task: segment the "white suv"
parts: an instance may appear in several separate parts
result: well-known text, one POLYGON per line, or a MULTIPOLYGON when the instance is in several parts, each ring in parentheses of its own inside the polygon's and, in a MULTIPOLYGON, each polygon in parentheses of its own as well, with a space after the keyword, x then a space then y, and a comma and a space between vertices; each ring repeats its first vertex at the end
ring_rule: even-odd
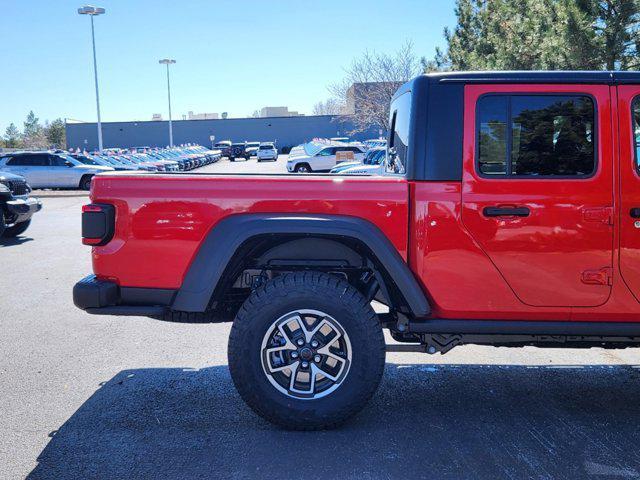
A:
POLYGON ((338 152, 348 152, 347 155, 354 157, 348 159, 360 162, 364 159, 365 153, 364 148, 357 145, 327 145, 315 143, 307 143, 300 152, 290 156, 287 162, 287 171, 292 172, 306 173, 309 172, 327 172, 337 165, 337 156, 338 152))
POLYGON ((265 160, 277 161, 278 157, 278 153, 277 149, 273 143, 269 142, 264 142, 259 145, 257 152, 257 161, 259 162, 265 160))
POLYGON ((86 165, 65 154, 48 152, 21 152, 7 155, 0 159, 0 170, 23 176, 32 188, 78 188, 89 190, 91 183, 91 179, 95 174, 115 170, 111 167, 96 165, 86 165))

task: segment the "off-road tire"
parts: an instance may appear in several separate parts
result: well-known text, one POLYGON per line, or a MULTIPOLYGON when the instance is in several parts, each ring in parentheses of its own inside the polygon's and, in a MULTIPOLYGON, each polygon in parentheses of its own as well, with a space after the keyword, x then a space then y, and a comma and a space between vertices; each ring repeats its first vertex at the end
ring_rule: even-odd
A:
POLYGON ((4 229, 4 233, 1 232, 4 225, 0 226, 0 236, 7 238, 13 238, 18 236, 25 232, 30 225, 31 221, 29 218, 29 220, 16 224, 11 227, 7 227, 4 229))
POLYGON ((385 342, 379 319, 363 295, 339 277, 319 272, 296 272, 279 276, 256 289, 246 300, 236 315, 229 338, 228 359, 231 377, 242 399, 259 415, 269 421, 287 429, 298 430, 316 430, 333 428, 341 424, 361 410, 377 389, 384 369, 385 357, 385 342), (293 398, 276 389, 270 382, 262 367, 261 352, 263 338, 274 322, 284 315, 298 309, 311 309, 321 311, 337 320, 349 338, 352 350, 350 369, 341 384, 329 394, 320 398, 306 399, 293 398))

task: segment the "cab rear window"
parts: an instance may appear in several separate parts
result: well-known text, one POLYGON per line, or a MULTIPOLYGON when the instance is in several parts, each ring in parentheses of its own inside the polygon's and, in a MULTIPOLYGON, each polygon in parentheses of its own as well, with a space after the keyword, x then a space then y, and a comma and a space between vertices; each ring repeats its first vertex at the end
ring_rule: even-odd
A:
POLYGON ((584 177, 592 174, 596 167, 595 144, 595 107, 591 97, 582 95, 486 95, 477 101, 477 169, 481 175, 493 177, 584 177))
POLYGON ((632 111, 633 133, 634 142, 635 158, 635 166, 636 170, 640 175, 640 96, 635 97, 632 103, 632 111))

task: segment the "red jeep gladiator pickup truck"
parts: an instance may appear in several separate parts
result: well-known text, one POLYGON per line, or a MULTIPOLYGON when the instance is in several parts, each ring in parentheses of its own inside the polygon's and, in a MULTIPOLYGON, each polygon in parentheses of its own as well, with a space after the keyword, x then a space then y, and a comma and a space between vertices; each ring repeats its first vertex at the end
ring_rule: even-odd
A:
POLYGON ((520 346, 621 348, 640 345, 640 178, 637 140, 640 136, 640 72, 503 72, 499 73, 448 73, 423 75, 400 88, 391 103, 389 143, 385 175, 368 177, 309 175, 106 174, 94 177, 90 204, 82 209, 83 242, 92 246, 93 274, 80 281, 74 288, 74 304, 92 314, 147 316, 177 322, 233 321, 228 354, 231 376, 241 396, 259 415, 286 428, 313 429, 335 426, 362 408, 377 388, 385 361, 384 327, 400 343, 393 348, 438 353, 465 344, 520 346), (373 310, 373 299, 389 307, 383 314, 373 310))

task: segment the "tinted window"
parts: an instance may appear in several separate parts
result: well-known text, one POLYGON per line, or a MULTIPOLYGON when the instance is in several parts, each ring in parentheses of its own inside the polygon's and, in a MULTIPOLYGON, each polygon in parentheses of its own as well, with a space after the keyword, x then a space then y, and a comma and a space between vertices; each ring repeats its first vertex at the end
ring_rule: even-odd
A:
POLYGON ((318 154, 318 156, 328 156, 335 155, 337 149, 334 147, 330 148, 328 148, 321 150, 318 154))
POLYGON ((635 151, 635 163, 636 169, 640 174, 640 97, 636 97, 633 101, 632 106, 632 113, 633 131, 635 151))
POLYGON ((13 166, 48 166, 47 155, 19 155, 21 156, 14 157, 6 164, 13 166))
POLYGON ((479 168, 481 173, 486 174, 507 174, 506 162, 507 152, 507 126, 508 98, 501 96, 487 96, 482 98, 478 102, 478 122, 479 126, 478 139, 478 148, 479 168))
POLYGON ((407 155, 409 140, 409 133, 411 110, 411 93, 407 92, 394 100, 391 106, 391 129, 389 141, 389 160, 387 170, 394 173, 406 173, 407 155))
POLYGON ((66 166, 66 159, 56 156, 51 156, 50 158, 52 167, 53 166, 59 167, 63 167, 66 166))
POLYGON ((478 102, 478 165, 480 173, 487 175, 506 176, 583 176, 591 174, 595 169, 594 126, 594 104, 590 97, 582 96, 539 95, 535 96, 512 95, 514 96, 489 96, 481 98, 478 102))

